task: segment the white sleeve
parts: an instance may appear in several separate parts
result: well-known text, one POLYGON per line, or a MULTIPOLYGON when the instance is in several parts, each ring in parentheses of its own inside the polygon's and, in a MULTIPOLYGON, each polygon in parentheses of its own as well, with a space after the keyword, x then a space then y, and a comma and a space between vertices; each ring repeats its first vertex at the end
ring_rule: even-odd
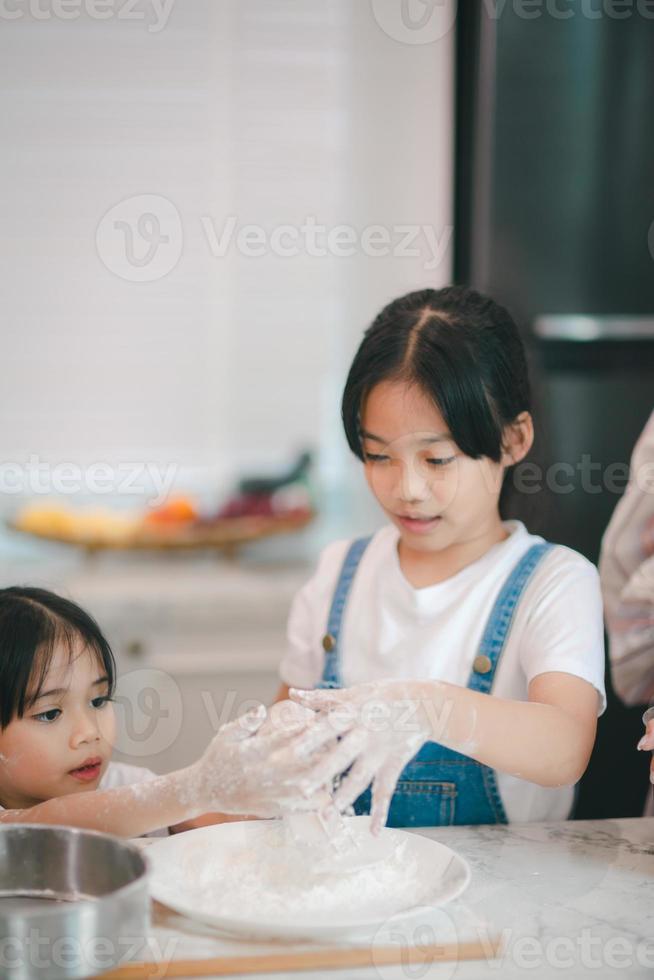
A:
POLYGON ((315 687, 321 679, 324 663, 324 653, 321 640, 325 633, 334 590, 350 540, 340 540, 330 544, 322 551, 314 574, 296 594, 292 602, 287 623, 287 638, 286 651, 279 670, 281 681, 289 686, 310 689, 315 687))
MULTIPOLYGON (((125 763, 113 762, 110 762, 98 788, 102 790, 106 790, 135 785, 144 783, 156 778, 156 774, 149 769, 125 763)), ((169 835, 169 830, 166 826, 147 833, 142 837, 160 837, 169 835)))
POLYGON ((605 665, 602 598, 598 571, 589 561, 570 549, 558 545, 545 559, 530 586, 537 592, 532 605, 521 641, 520 660, 528 684, 539 674, 554 671, 572 674, 592 684, 600 695, 598 713, 602 714, 606 707, 606 699, 604 679, 605 665))
POLYGON ((102 790, 113 789, 145 782, 155 778, 156 774, 149 769, 142 767, 129 764, 111 761, 108 766, 103 776, 98 788, 102 790))

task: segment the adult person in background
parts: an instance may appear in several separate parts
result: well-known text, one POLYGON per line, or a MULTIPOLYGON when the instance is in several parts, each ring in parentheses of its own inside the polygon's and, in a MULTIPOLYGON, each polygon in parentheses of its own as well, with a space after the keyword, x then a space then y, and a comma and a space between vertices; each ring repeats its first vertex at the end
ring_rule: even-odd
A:
MULTIPOLYGON (((618 503, 603 539, 600 563, 600 571, 609 639, 609 655, 614 690, 628 706, 653 704, 654 700, 654 411, 634 448, 629 482, 625 494, 618 503)), ((642 750, 654 750, 654 710, 645 713, 646 734, 637 746, 642 750)), ((654 793, 649 792, 645 811, 646 815, 654 815, 654 793)), ((654 755, 649 780, 654 783, 654 755)))

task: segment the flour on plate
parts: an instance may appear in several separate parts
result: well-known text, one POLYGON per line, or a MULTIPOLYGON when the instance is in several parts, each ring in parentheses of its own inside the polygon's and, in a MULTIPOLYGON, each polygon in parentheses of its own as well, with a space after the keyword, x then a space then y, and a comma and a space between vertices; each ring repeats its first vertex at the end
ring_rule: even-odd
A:
POLYGON ((399 837, 397 845, 385 860, 347 873, 326 871, 325 850, 320 857, 321 872, 312 871, 306 848, 293 843, 285 832, 281 821, 271 821, 259 826, 256 840, 249 845, 240 845, 218 853, 214 858, 207 851, 206 840, 198 841, 198 848, 189 847, 182 867, 176 869, 177 893, 192 892, 193 900, 220 918, 240 919, 255 910, 258 918, 269 922, 301 919, 306 915, 338 913, 339 917, 367 918, 385 918, 419 903, 424 897, 418 883, 423 880, 417 859, 406 855, 406 841, 399 837))

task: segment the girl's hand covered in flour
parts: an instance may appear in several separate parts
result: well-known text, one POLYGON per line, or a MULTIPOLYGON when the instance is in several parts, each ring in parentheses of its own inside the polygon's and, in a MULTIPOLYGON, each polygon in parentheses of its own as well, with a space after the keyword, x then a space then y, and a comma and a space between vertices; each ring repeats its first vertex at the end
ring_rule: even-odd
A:
POLYGON ((231 814, 245 814, 264 818, 280 816, 284 811, 321 809, 331 800, 324 786, 330 781, 333 771, 322 782, 320 774, 324 772, 324 753, 336 747, 337 735, 329 724, 317 724, 314 712, 304 711, 304 718, 298 718, 298 705, 290 705, 295 709, 293 722, 282 723, 274 714, 269 718, 263 705, 257 710, 249 713, 221 727, 199 760, 178 775, 182 776, 181 792, 202 811, 219 811, 231 814))
POLYGON ((322 768, 316 770, 316 779, 324 785, 324 777, 335 769, 335 762, 341 762, 341 773, 351 765, 351 769, 343 779, 334 797, 335 804, 342 810, 350 806, 372 782, 371 831, 377 835, 385 825, 391 800, 401 772, 426 741, 432 740, 441 727, 430 688, 419 682, 387 680, 344 689, 290 690, 290 697, 299 704, 325 714, 335 733, 341 736, 339 746, 323 757, 322 768))

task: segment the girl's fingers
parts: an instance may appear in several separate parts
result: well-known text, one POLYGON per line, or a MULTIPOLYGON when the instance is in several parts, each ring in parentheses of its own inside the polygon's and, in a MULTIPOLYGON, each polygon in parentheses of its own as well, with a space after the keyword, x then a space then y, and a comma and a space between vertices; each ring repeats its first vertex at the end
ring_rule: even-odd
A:
POLYGON ((330 784, 333 778, 340 775, 354 763, 367 745, 369 734, 362 730, 354 730, 343 737, 330 752, 314 765, 304 778, 304 785, 307 793, 311 794, 321 787, 330 784))
POLYGON ((385 826, 393 794, 405 764, 404 762, 389 763, 377 773, 373 782, 371 817, 371 831, 373 835, 377 836, 385 826))
POLYGON ((373 800, 371 810, 371 818, 370 829, 373 836, 378 836, 385 826, 389 810, 392 797, 392 793, 386 793, 382 794, 377 790, 373 790, 373 800))
POLYGON ((297 703, 315 710, 327 710, 332 707, 348 702, 351 698, 348 689, 325 689, 305 690, 290 688, 289 693, 289 698, 297 703))
POLYGON ((298 761, 304 761, 317 750, 322 748, 331 741, 336 739, 341 735, 349 733, 349 728, 345 728, 341 723, 335 725, 334 721, 328 714, 323 717, 318 718, 301 735, 296 735, 293 741, 289 744, 289 748, 294 754, 298 761))
POLYGON ((347 775, 342 781, 334 797, 334 804, 341 812, 352 804, 368 787, 371 783, 374 775, 374 767, 360 757, 355 763, 347 775))
POLYGON ((287 748, 297 741, 301 742, 305 735, 310 729, 301 730, 297 726, 292 729, 282 726, 271 731, 263 733, 258 739, 260 755, 264 756, 280 749, 287 748))
POLYGON ((331 782, 328 776, 321 780, 320 773, 329 771, 329 762, 339 745, 337 738, 332 733, 332 740, 323 742, 321 746, 308 750, 303 745, 297 746, 292 743, 281 747, 269 756, 270 767, 276 774, 277 780, 280 786, 291 787, 300 787, 305 796, 309 795, 323 786, 331 786, 331 782))
POLYGON ((300 794, 296 791, 288 796, 281 796, 278 801, 280 809, 284 812, 298 812, 319 811, 324 809, 330 805, 332 801, 331 796, 325 788, 322 788, 307 796, 300 794))

